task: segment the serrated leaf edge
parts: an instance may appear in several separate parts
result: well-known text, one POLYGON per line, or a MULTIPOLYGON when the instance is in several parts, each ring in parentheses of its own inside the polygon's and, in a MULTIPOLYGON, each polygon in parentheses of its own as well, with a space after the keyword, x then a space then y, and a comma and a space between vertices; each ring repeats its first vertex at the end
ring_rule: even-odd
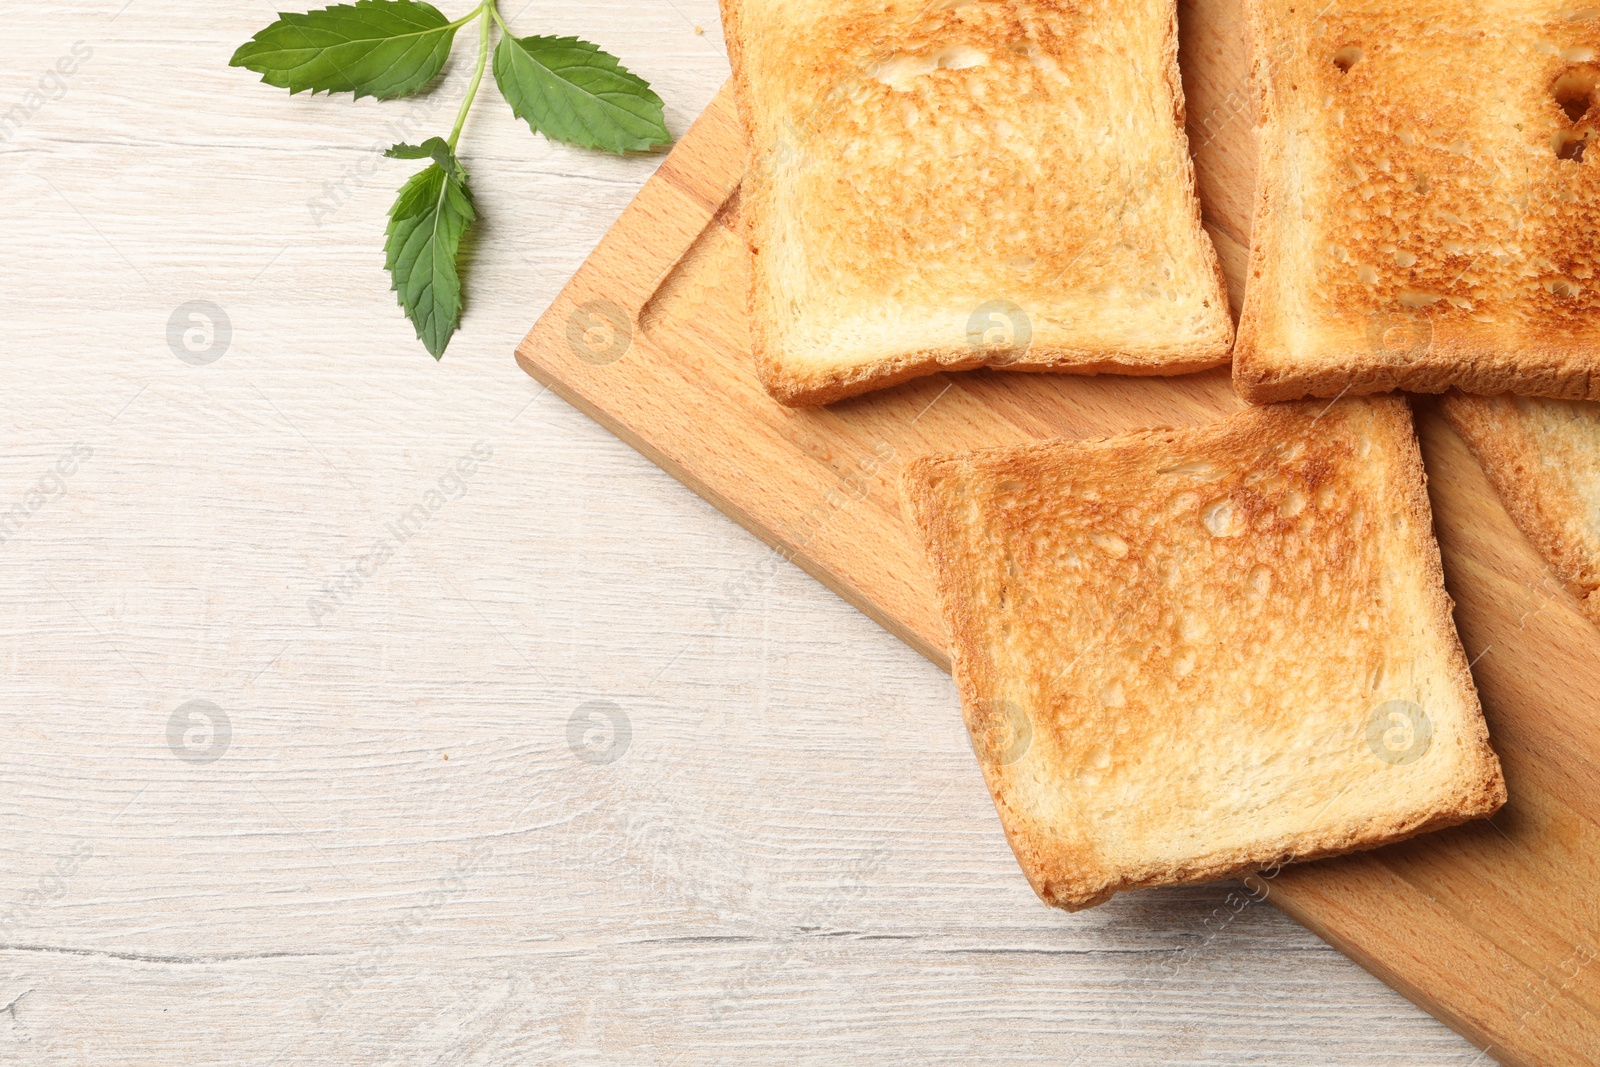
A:
MULTIPOLYGON (((412 309, 407 307, 386 248, 386 267, 391 277, 391 291, 397 294, 397 303, 412 324, 417 337, 437 361, 441 360, 459 326, 466 305, 465 294, 458 263, 460 244, 459 240, 450 260, 460 305, 448 332, 437 350, 429 337, 425 336, 423 324, 414 317, 412 309)), ((436 242, 453 170, 471 213, 463 226, 462 240, 466 231, 477 219, 465 170, 451 152, 450 167, 436 161, 407 179, 407 185, 434 168, 440 169, 442 178, 438 196, 433 205, 433 231, 428 240, 430 244, 436 242)), ((400 207, 398 197, 389 214, 390 223, 386 230, 386 237, 391 239, 399 223, 416 215, 398 216, 394 212, 400 207)), ((439 261, 435 256, 431 267, 433 275, 428 286, 429 292, 437 292, 439 261)), ((429 142, 443 139, 431 138, 429 142)), ((406 191, 402 185, 401 196, 406 191)))
MULTIPOLYGON (((312 86, 296 89, 290 86, 276 84, 268 79, 270 74, 283 72, 262 72, 248 66, 245 53, 252 45, 265 43, 260 38, 279 24, 295 28, 304 36, 304 32, 290 19, 303 19, 342 7, 355 9, 402 1, 398 0, 356 0, 351 4, 335 4, 301 13, 279 11, 277 20, 255 33, 250 40, 237 48, 230 59, 229 66, 248 69, 261 75, 261 82, 277 88, 287 88, 291 96, 307 91, 313 96, 320 92, 330 95, 350 91, 357 100, 367 97, 383 100, 402 98, 420 93, 439 76, 447 62, 459 27, 427 0, 403 0, 427 9, 445 22, 423 30, 372 40, 395 41, 443 32, 448 36, 440 42, 446 53, 439 69, 415 89, 391 93, 364 92, 360 87, 345 89, 322 89, 312 86)), ((330 60, 334 68, 351 81, 339 63, 330 60)), ((392 63, 384 72, 388 73, 395 68, 392 63)), ((318 47, 308 43, 307 48, 318 47)))
POLYGON ((666 130, 664 116, 657 124, 661 132, 659 137, 653 133, 646 138, 635 138, 618 149, 602 143, 591 130, 589 142, 571 141, 553 136, 546 130, 540 128, 533 118, 522 113, 506 93, 503 86, 498 61, 501 48, 518 47, 529 62, 592 99, 601 106, 621 111, 615 105, 577 86, 537 59, 529 48, 529 42, 578 48, 608 59, 610 65, 602 68, 636 84, 644 99, 662 109, 665 104, 644 79, 621 64, 620 59, 596 45, 575 36, 563 37, 535 35, 520 38, 506 33, 496 48, 495 76, 501 95, 517 116, 527 123, 534 132, 542 134, 551 140, 577 144, 581 147, 598 148, 621 155, 629 151, 646 151, 672 142, 671 133, 666 130))

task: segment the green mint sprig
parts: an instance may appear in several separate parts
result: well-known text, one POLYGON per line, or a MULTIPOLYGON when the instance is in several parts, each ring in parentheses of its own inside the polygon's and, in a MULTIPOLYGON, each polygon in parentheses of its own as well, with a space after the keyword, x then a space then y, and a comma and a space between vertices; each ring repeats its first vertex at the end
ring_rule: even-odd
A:
POLYGON ((433 136, 420 145, 398 144, 385 153, 393 158, 431 161, 405 183, 390 211, 385 247, 386 263, 399 303, 430 353, 439 360, 459 325, 463 304, 458 258, 463 236, 478 216, 456 148, 491 55, 491 33, 497 25, 501 35, 493 54, 495 83, 516 116, 551 140, 620 153, 647 150, 670 143, 661 100, 644 81, 596 46, 573 37, 515 37, 493 0, 483 0, 465 17, 452 21, 425 0, 361 0, 303 14, 284 14, 236 51, 229 64, 259 73, 265 83, 292 92, 343 92, 389 100, 425 91, 444 69, 459 29, 477 20, 479 48, 474 74, 448 139, 433 136))

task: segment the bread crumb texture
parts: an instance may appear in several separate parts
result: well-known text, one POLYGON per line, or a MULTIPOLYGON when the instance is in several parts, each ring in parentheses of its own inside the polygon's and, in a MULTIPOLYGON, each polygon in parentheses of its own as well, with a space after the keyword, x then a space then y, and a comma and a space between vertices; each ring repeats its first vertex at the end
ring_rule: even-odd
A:
POLYGON ((794 404, 823 402, 925 373, 983 365, 1083 372, 1176 373, 1226 363, 1233 333, 1216 253, 1202 227, 1182 118, 1174 0, 976 0, 927 4, 925 0, 729 0, 724 4, 741 112, 750 133, 752 156, 744 194, 753 253, 752 338, 761 375, 775 395, 794 404))
POLYGON ((1491 813, 1504 801, 1504 786, 1451 615, 1409 410, 1403 400, 1386 398, 1253 409, 1201 430, 1143 432, 1098 441, 1058 442, 915 461, 906 472, 906 498, 934 565, 966 718, 1007 837, 1041 899, 1069 909, 1096 905, 1121 889, 1215 879, 1280 863, 1363 849, 1491 813))
POLYGON ((1592 148, 1600 117, 1600 7, 1547 2, 1301 4, 1283 0, 1251 0, 1255 67, 1264 123, 1251 278, 1234 366, 1241 393, 1256 401, 1392 389, 1526 394, 1600 400, 1600 148, 1592 148))

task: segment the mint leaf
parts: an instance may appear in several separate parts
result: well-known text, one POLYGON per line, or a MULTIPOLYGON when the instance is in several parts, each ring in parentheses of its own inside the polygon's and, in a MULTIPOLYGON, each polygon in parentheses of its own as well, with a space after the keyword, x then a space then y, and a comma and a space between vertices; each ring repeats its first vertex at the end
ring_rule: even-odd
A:
POLYGON ((440 360, 459 323, 462 309, 462 294, 456 259, 464 233, 476 217, 463 168, 442 138, 433 138, 419 146, 397 145, 387 153, 404 159, 432 155, 434 162, 406 182, 391 209, 386 242, 386 263, 398 300, 429 352, 440 360))
POLYGON ((384 153, 387 158, 416 159, 430 158, 448 173, 456 177, 464 186, 467 180, 465 172, 454 155, 447 141, 439 137, 433 137, 425 141, 420 145, 412 145, 404 142, 394 145, 384 153))
POLYGON ((438 162, 441 148, 447 156, 449 152, 448 143, 443 138, 433 137, 418 146, 403 142, 391 146, 384 154, 387 158, 410 159, 432 158, 438 162))
POLYGON ((356 4, 335 6, 305 14, 284 14, 236 51, 229 64, 259 73, 265 83, 297 93, 302 91, 353 92, 356 98, 369 95, 385 100, 418 92, 439 74, 448 59, 457 28, 435 7, 420 0, 358 0, 356 4))
POLYGON ((551 139, 621 153, 670 143, 661 99, 614 57, 575 37, 514 37, 498 9, 498 0, 485 0, 455 23, 425 0, 356 0, 303 14, 284 13, 235 52, 229 64, 257 72, 266 83, 296 92, 345 92, 387 100, 421 91, 444 70, 459 26, 478 22, 479 49, 472 78, 448 140, 434 136, 419 144, 397 143, 384 153, 391 158, 429 161, 426 167, 406 181, 390 209, 385 242, 385 266, 402 309, 434 359, 441 359, 460 323, 463 305, 459 260, 464 235, 477 219, 466 173, 454 151, 491 59, 492 28, 498 23, 503 34, 492 55, 496 80, 514 113, 551 139))
POLYGON ((575 37, 513 37, 508 34, 501 39, 494 56, 494 74, 501 92, 517 116, 527 121, 533 130, 555 140, 617 152, 648 149, 672 141, 664 123, 662 101, 642 79, 623 68, 616 58, 575 37))

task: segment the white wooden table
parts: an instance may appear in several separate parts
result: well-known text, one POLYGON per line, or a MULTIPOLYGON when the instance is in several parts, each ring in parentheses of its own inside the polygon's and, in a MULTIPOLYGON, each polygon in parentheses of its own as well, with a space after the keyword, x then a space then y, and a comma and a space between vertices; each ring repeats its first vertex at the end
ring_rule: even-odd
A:
MULTIPOLYGON (((275 4, 153 0, 7 0, 0 12, 0 114, 23 105, 0 145, 0 293, 4 412, 0 424, 0 639, 0 1063, 42 1064, 918 1063, 1456 1065, 1481 1062, 1469 1045, 1273 909, 1224 886, 1131 895, 1076 917, 1042 908, 1015 867, 965 742, 947 677, 792 567, 768 568, 768 549, 516 369, 511 350, 659 161, 575 151, 532 137, 487 88, 463 140, 479 209, 464 327, 440 365, 415 342, 382 273, 383 213, 412 164, 377 157, 389 140, 447 132, 471 65, 468 38, 434 98, 394 103, 287 95, 226 64, 233 48, 274 17, 275 4), (232 331, 188 339, 218 357, 202 365, 169 339, 169 317, 193 300, 217 305, 232 331), (754 576, 756 592, 720 609, 725 584, 754 576), (402 540, 389 528, 420 503, 402 540), (75 72, 47 78, 78 47, 75 72)), ((576 34, 598 42, 655 85, 680 135, 728 72, 714 0, 510 1, 518 32, 576 34)))

